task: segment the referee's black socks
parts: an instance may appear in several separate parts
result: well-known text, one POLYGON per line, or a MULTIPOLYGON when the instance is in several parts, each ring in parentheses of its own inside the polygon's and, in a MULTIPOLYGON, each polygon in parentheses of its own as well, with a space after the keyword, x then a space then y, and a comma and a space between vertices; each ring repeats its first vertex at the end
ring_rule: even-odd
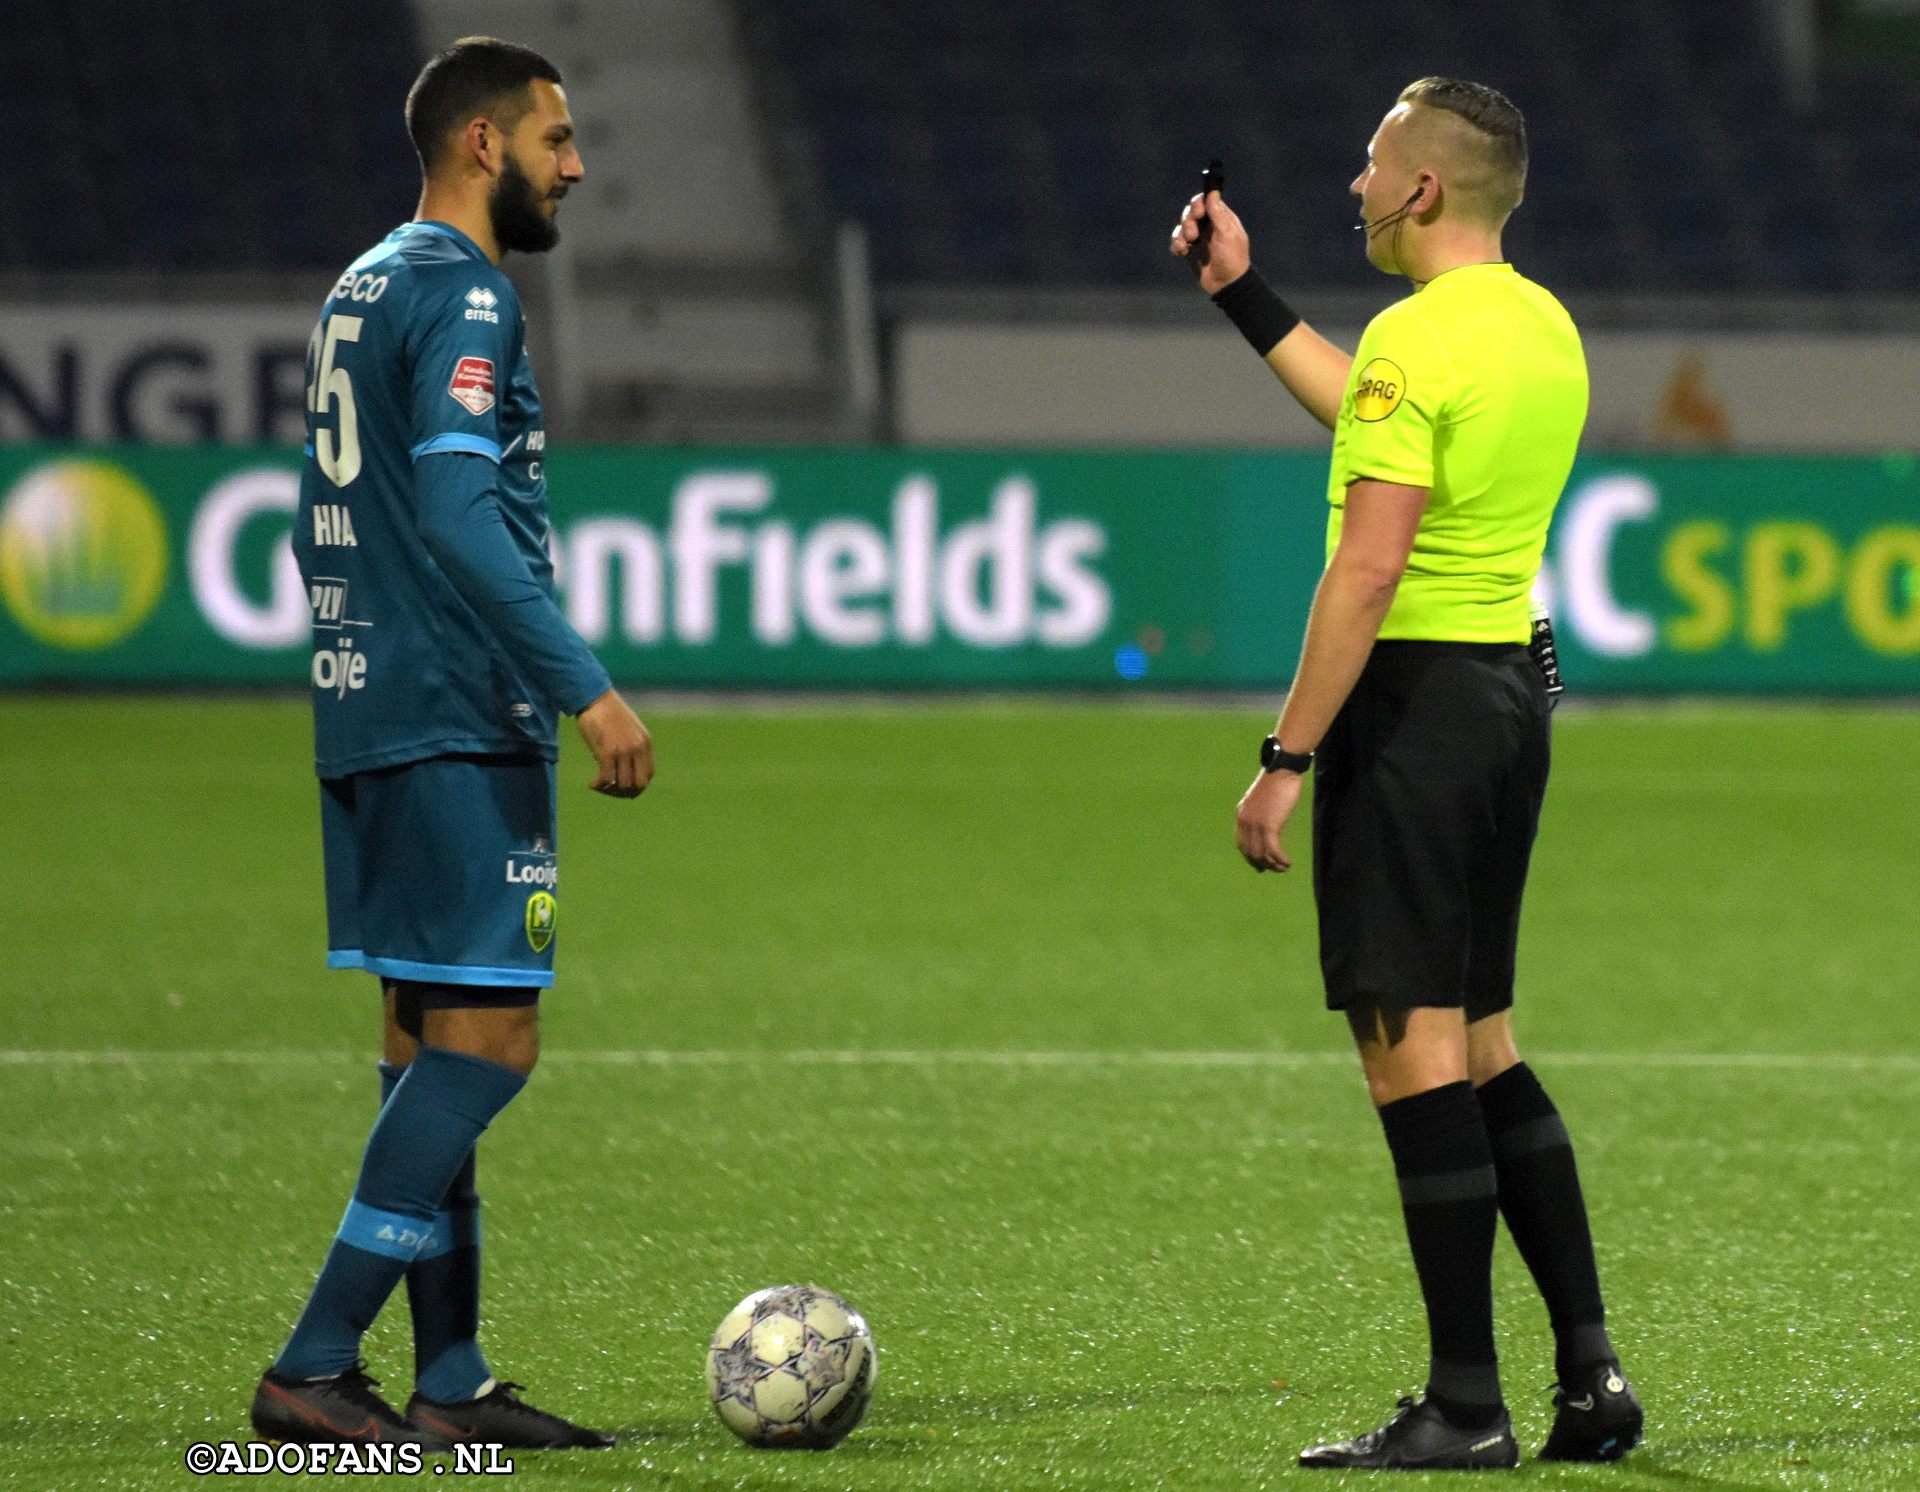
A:
POLYGON ((1493 1325, 1491 1266, 1498 1211, 1496 1172, 1487 1130, 1471 1084, 1463 1080, 1385 1104, 1378 1110, 1398 1179, 1407 1231, 1427 1313, 1432 1352, 1427 1397, 1453 1425, 1466 1430, 1484 1429, 1498 1421, 1502 1408, 1493 1325))
POLYGON ((1569 1135, 1552 1100, 1526 1064, 1520 1062, 1480 1087, 1477 1097, 1491 1141, 1499 1188, 1499 1205, 1517 1247, 1533 1275, 1547 1307, 1556 1338, 1556 1369, 1562 1385, 1576 1384, 1582 1371, 1616 1359, 1604 1325, 1604 1311, 1588 1218, 1569 1135))

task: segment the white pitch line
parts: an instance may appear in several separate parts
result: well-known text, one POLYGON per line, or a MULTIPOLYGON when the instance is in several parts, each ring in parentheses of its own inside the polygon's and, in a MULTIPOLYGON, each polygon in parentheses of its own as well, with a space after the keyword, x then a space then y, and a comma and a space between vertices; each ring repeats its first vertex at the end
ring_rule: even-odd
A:
MULTIPOLYGON (((1257 1051, 911 1050, 859 1049, 782 1051, 767 1049, 703 1050, 554 1050, 543 1054, 542 1064, 676 1068, 768 1065, 938 1068, 947 1067, 1093 1069, 1286 1069, 1354 1065, 1354 1055, 1345 1051, 1257 1051)), ((1632 1069, 1920 1073, 1920 1055, 1823 1053, 1543 1052, 1532 1055, 1540 1065, 1632 1069)), ((146 1050, 124 1049, 72 1050, 0 1049, 0 1066, 41 1067, 142 1066, 275 1066, 367 1062, 371 1055, 329 1050, 146 1050)))

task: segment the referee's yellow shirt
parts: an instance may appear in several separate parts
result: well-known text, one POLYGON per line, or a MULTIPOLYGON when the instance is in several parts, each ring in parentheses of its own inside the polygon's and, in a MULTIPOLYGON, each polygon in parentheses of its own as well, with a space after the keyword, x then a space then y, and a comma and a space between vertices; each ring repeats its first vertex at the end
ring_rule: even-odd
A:
POLYGON ((1373 318, 1361 340, 1336 424, 1330 479, 1329 559, 1339 541, 1348 485, 1364 477, 1431 490, 1406 569, 1380 638, 1524 643, 1531 634, 1530 591, 1540 566, 1550 519, 1570 471, 1588 407, 1588 376, 1579 336, 1567 312, 1553 295, 1503 262, 1465 266, 1444 273, 1373 318))

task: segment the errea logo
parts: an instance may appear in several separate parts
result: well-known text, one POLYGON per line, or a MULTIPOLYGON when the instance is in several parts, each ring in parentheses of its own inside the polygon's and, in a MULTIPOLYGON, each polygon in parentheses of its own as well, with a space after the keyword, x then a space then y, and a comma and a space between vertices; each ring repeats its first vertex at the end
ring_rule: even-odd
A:
POLYGON ((498 298, 493 292, 483 287, 476 286, 469 291, 465 298, 469 308, 464 314, 467 321, 481 321, 498 324, 500 315, 493 309, 497 304, 498 298))

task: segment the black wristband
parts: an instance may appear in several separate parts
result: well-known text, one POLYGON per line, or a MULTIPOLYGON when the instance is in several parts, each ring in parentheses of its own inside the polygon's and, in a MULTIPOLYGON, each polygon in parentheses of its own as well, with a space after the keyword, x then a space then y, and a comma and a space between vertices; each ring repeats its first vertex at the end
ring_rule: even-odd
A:
POLYGON ((1255 268, 1250 267, 1245 273, 1212 297, 1213 302, 1223 311, 1262 359, 1302 320, 1271 288, 1255 268))

